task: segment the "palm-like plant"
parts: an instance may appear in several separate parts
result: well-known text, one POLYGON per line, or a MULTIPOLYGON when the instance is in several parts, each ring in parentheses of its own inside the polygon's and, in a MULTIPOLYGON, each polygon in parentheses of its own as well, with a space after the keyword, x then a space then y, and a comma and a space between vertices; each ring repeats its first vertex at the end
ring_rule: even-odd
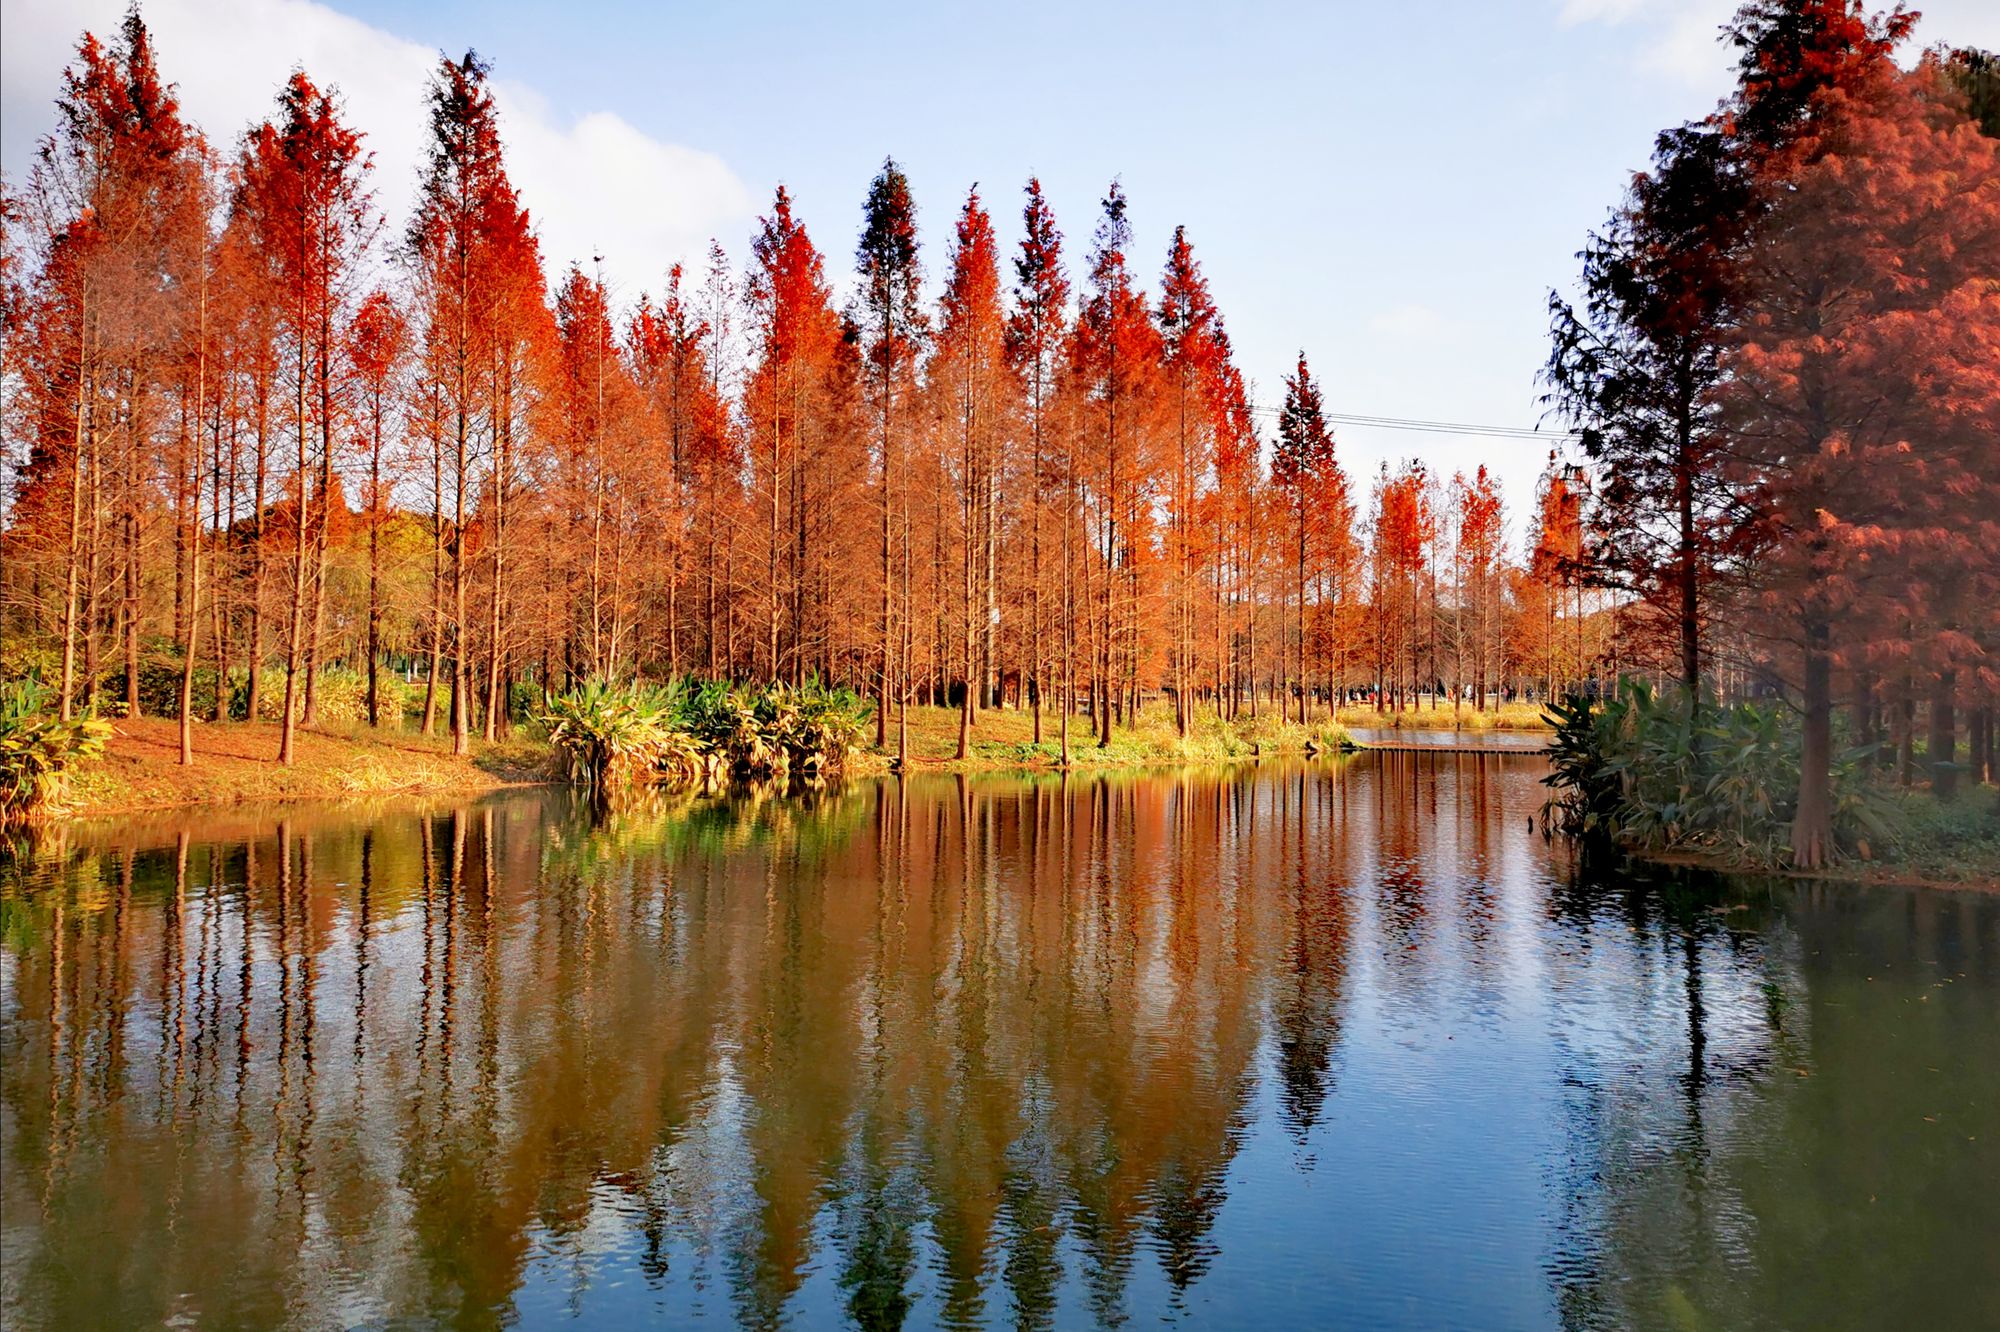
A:
POLYGON ((827 687, 815 679, 796 686, 780 683, 747 687, 724 682, 671 679, 660 684, 619 686, 594 681, 550 699, 539 718, 568 779, 598 789, 647 782, 687 785, 726 777, 749 782, 797 777, 812 780, 839 775, 860 736, 867 705, 848 689, 827 687))
POLYGON ((110 722, 90 711, 66 721, 48 708, 50 693, 37 678, 32 676, 0 684, 0 823, 29 821, 60 812, 68 796, 72 774, 77 763, 101 756, 112 729, 110 722))

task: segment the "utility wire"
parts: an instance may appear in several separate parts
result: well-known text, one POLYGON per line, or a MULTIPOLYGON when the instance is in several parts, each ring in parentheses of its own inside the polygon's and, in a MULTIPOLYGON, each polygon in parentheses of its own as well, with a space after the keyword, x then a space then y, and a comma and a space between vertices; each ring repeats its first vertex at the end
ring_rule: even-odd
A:
MULTIPOLYGON (((1324 418, 1332 423, 1365 428, 1377 428, 1430 433, 1452 434, 1555 443, 1569 442, 1580 438, 1577 432, 1565 430, 1546 430, 1529 427, 1506 426, 1356 414, 1326 413, 1324 418)), ((1280 414, 1277 408, 1254 406, 1250 409, 1256 415, 1276 419, 1280 414)))

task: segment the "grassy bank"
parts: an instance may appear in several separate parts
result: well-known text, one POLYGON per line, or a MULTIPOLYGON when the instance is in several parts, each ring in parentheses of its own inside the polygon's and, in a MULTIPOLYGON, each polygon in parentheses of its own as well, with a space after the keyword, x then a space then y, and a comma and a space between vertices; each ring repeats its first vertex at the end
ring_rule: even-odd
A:
POLYGON ((1481 711, 1463 703, 1455 713, 1448 702, 1434 707, 1427 703, 1399 712, 1352 706, 1340 708, 1339 721, 1343 727, 1359 728, 1469 731, 1546 731, 1550 729, 1542 703, 1509 702, 1481 711))
POLYGON ((1772 864, 1769 860, 1737 852, 1649 847, 1631 848, 1636 858, 1669 865, 1687 865, 1737 874, 1774 875, 1826 881, 1887 886, 2000 891, 2000 790, 1988 785, 1942 802, 1927 789, 1904 792, 1889 805, 1885 820, 1891 832, 1882 845, 1871 845, 1832 866, 1808 873, 1772 864))
POLYGON ((1800 874, 1811 878, 1982 887, 2000 886, 2000 790, 1978 786, 1944 799, 1928 786, 1901 788, 1870 746, 1837 747, 1826 774, 1828 813, 1824 862, 1801 864, 1792 852, 1804 758, 1797 714, 1760 702, 1719 703, 1677 690, 1657 692, 1644 680, 1627 679, 1605 700, 1574 698, 1552 710, 1559 722, 1549 749, 1551 796, 1542 813, 1543 826, 1589 847, 1614 847, 1643 860, 1753 873, 1800 874))
MULTIPOLYGON (((491 746, 475 738, 470 756, 453 756, 448 738, 346 724, 299 730, 293 766, 278 764, 279 726, 265 722, 199 723, 195 731, 193 766, 178 763, 178 725, 168 718, 117 719, 103 757, 78 765, 65 815, 80 819, 175 807, 361 797, 413 793, 462 795, 552 779, 549 747, 526 728, 491 746)), ((1228 724, 1211 715, 1198 717, 1185 741, 1177 735, 1170 706, 1144 708, 1135 727, 1119 726, 1109 747, 1099 747, 1086 717, 1071 718, 1072 765, 1089 768, 1238 760, 1257 754, 1304 753, 1309 739, 1321 750, 1339 749, 1345 734, 1324 722, 1310 729, 1264 716, 1228 724)), ((1034 743, 1031 713, 1013 708, 982 711, 972 733, 971 758, 957 760, 958 711, 950 708, 912 707, 909 714, 911 767, 965 771, 1052 767, 1058 762, 1057 717, 1045 714, 1043 743, 1034 743)), ((865 745, 853 765, 858 771, 887 771, 896 742, 893 715, 887 752, 865 745)))
MULTIPOLYGON (((1310 728, 1279 721, 1269 714, 1227 722, 1211 713, 1198 712, 1185 739, 1178 734, 1172 706, 1161 702, 1141 709, 1134 725, 1115 725, 1110 745, 1100 747, 1088 717, 1076 716, 1070 720, 1070 756, 1073 767, 1096 767, 1233 761, 1261 754, 1304 753, 1309 742, 1323 752, 1345 746, 1345 731, 1323 720, 1310 728)), ((962 771, 1054 767, 1060 760, 1059 717, 1053 712, 1044 713, 1041 743, 1035 742, 1032 712, 1016 708, 981 710, 970 733, 968 758, 958 759, 959 710, 947 707, 911 707, 908 713, 910 766, 962 771)), ((869 747, 864 759, 869 767, 885 767, 896 751, 898 718, 892 711, 885 750, 869 747)), ((874 739, 871 720, 867 738, 874 739)))
POLYGON ((297 731, 293 766, 278 764, 279 726, 264 722, 201 723, 194 730, 195 764, 180 765, 177 721, 142 717, 116 720, 103 757, 77 768, 67 813, 76 817, 181 806, 283 800, 339 798, 407 792, 470 793, 547 779, 547 747, 524 736, 488 745, 475 738, 470 756, 453 756, 448 738, 346 726, 297 731))

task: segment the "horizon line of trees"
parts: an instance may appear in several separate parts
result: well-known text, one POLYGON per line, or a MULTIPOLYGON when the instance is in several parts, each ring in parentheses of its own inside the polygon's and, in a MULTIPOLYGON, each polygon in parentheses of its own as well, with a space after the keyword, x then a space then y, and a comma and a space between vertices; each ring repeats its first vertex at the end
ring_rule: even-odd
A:
POLYGON ((335 92, 294 70, 267 118, 223 153, 184 119, 136 8, 109 44, 84 34, 25 190, 7 197, 4 288, 8 459, 3 621, 9 670, 45 665, 65 714, 113 698, 140 712, 145 671, 173 670, 183 761, 192 761, 194 716, 277 716, 287 763, 297 727, 320 721, 328 666, 364 675, 366 720, 400 722, 394 672, 423 684, 416 725, 466 748, 508 726, 517 685, 684 674, 847 684, 875 699, 876 743, 902 750, 912 703, 957 705, 963 746, 985 707, 1026 706, 1069 747, 1076 718, 1104 745, 1148 697, 1169 696, 1184 734, 1200 709, 1298 716, 1356 697, 1481 708, 1510 689, 1548 694, 1605 670, 1608 606, 1554 550, 1575 547, 1578 483, 1554 460, 1527 548, 1510 559, 1501 492, 1487 471, 1437 478, 1415 460, 1380 471, 1365 501, 1339 461, 1318 382, 1301 353, 1271 442, 1261 438, 1226 328, 1184 229, 1176 229, 1154 297, 1140 289, 1123 191, 1114 180, 1079 272, 1037 180, 1024 187, 1021 244, 1006 256, 976 187, 953 216, 939 301, 922 299, 925 258, 907 178, 891 159, 868 188, 855 258, 857 297, 836 308, 826 264, 780 185, 739 273, 717 243, 699 275, 671 267, 663 291, 616 313, 601 277, 571 262, 551 286, 529 212, 510 181, 484 62, 442 58, 430 77, 428 147, 416 208, 398 232, 374 205, 371 156, 335 92))

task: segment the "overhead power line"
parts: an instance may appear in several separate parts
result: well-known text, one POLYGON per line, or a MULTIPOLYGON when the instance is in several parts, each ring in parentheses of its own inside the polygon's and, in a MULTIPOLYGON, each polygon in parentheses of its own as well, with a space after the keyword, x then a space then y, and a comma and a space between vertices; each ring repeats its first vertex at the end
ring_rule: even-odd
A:
MULTIPOLYGON (((1573 431, 1356 414, 1326 413, 1324 418, 1331 423, 1360 427, 1558 443, 1573 441, 1581 436, 1573 431)), ((1274 419, 1281 413, 1275 408, 1258 406, 1251 409, 1255 414, 1274 419)))

